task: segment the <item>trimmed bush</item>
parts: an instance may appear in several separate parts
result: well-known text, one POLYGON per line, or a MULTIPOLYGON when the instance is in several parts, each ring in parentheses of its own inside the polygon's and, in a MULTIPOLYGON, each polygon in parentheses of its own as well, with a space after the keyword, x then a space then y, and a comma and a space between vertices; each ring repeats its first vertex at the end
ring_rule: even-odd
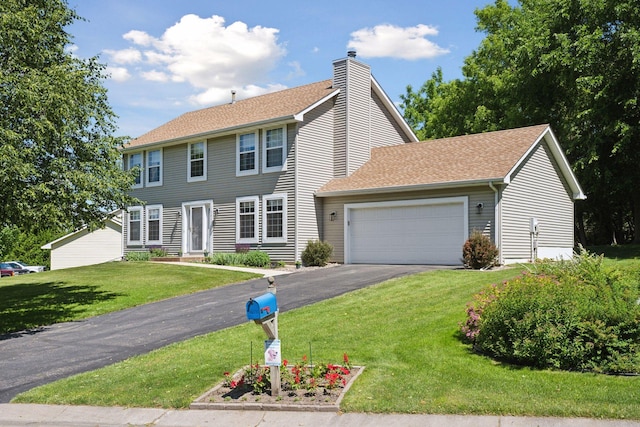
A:
POLYGON ((328 262, 333 252, 333 246, 327 242, 318 240, 314 241, 309 240, 307 246, 301 256, 303 264, 306 266, 325 266, 328 262))
POLYGON ((468 340, 472 342, 476 351, 507 362, 541 368, 612 373, 640 373, 640 307, 638 300, 640 293, 636 277, 608 270, 603 266, 602 257, 593 256, 583 251, 574 260, 556 263, 546 262, 536 266, 534 271, 528 272, 518 278, 500 285, 494 285, 477 295, 467 309, 467 318, 462 330, 468 340))
POLYGON ((463 261, 466 266, 473 269, 480 269, 490 267, 494 265, 498 254, 498 249, 488 237, 478 230, 474 230, 469 238, 463 246, 463 261))
POLYGON ((261 268, 270 266, 270 257, 266 252, 254 250, 247 252, 244 262, 245 265, 255 267, 259 267, 261 268))
POLYGON ((150 252, 146 251, 136 251, 132 252, 127 252, 124 257, 126 261, 149 261, 151 256, 150 252))
POLYGON ((207 258, 205 262, 218 265, 224 265, 247 266, 264 268, 270 266, 270 257, 266 252, 260 251, 249 251, 247 252, 225 253, 215 253, 207 258))

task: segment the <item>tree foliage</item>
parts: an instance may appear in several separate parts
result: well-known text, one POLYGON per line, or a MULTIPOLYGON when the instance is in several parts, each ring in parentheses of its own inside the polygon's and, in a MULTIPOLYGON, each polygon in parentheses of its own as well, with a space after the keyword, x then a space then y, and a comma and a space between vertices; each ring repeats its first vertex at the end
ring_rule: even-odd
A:
POLYGON ((123 206, 130 200, 126 194, 134 179, 121 169, 119 148, 125 140, 112 135, 116 131, 115 116, 108 103, 106 90, 103 86, 104 68, 96 57, 84 60, 76 57, 70 52, 71 37, 64 29, 79 18, 64 0, 3 0, 0 4, 0 164, 0 226, 18 226, 26 229, 61 228, 98 225, 107 213, 123 206))
POLYGON ((611 239, 628 240, 635 234, 635 241, 640 241, 640 155, 639 145, 640 127, 640 10, 634 0, 520 0, 518 6, 510 6, 506 0, 496 0, 494 4, 476 11, 478 30, 486 34, 478 49, 465 59, 462 78, 445 83, 439 70, 416 92, 410 86, 402 99, 406 117, 422 138, 434 138, 544 123, 550 123, 558 136, 588 196, 587 201, 578 205, 577 226, 595 243, 609 243, 611 239))

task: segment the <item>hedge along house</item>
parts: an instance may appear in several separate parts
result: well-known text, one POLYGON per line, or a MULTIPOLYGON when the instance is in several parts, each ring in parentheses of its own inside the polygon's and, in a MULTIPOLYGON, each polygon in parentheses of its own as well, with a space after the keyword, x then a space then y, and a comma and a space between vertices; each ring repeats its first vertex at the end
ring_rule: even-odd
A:
POLYGON ((369 66, 358 61, 352 53, 346 58, 334 61, 332 79, 243 100, 187 113, 129 142, 122 151, 125 168, 138 168, 139 174, 131 194, 143 201, 144 205, 128 207, 123 226, 124 252, 139 251, 159 246, 174 254, 197 256, 215 252, 233 252, 239 246, 266 251, 273 261, 296 262, 309 240, 324 239, 327 234, 323 199, 315 197, 315 192, 333 178, 348 176, 369 160, 372 148, 416 142, 417 138, 372 75, 369 66))
POLYGON ((199 256, 214 252, 233 252, 239 245, 268 252, 272 260, 297 261, 309 240, 324 239, 334 246, 333 261, 347 263, 460 264, 462 246, 474 228, 490 236, 500 250, 500 263, 526 261, 536 257, 570 257, 573 249, 573 201, 585 197, 548 125, 417 143, 417 138, 371 74, 370 68, 350 55, 333 63, 333 79, 187 113, 130 142, 123 150, 125 167, 141 171, 131 194, 146 203, 129 207, 123 226, 124 252, 161 247, 176 255, 199 256), (532 221, 538 224, 532 234, 532 221))
POLYGON ((371 149, 370 160, 348 177, 332 179, 315 193, 330 216, 325 225, 326 239, 334 245, 336 260, 348 263, 397 263, 460 264, 463 244, 472 230, 476 229, 491 237, 499 248, 499 263, 525 262, 537 258, 572 258, 574 245, 574 201, 586 198, 548 124, 522 128, 371 149))

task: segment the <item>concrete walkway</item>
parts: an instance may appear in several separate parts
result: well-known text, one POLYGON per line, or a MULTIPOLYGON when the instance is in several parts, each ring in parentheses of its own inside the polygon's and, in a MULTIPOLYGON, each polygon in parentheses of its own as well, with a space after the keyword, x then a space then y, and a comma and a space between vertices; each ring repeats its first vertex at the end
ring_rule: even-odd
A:
POLYGON ((384 414, 307 412, 188 410, 175 410, 135 408, 41 405, 25 404, 0 404, 0 427, 29 426, 83 427, 94 426, 106 427, 135 426, 183 427, 212 426, 290 427, 294 426, 325 427, 457 427, 636 427, 640 426, 640 421, 610 420, 598 420, 579 418, 544 418, 501 416, 428 415, 406 414, 384 414))

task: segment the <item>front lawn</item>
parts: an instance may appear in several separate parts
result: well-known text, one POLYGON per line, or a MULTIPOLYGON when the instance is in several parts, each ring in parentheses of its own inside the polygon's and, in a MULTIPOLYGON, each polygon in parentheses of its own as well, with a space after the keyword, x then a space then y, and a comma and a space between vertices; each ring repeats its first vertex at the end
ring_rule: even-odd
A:
MULTIPOLYGON (((313 305, 281 314, 279 324, 284 359, 297 360, 311 352, 314 362, 340 363, 345 352, 353 365, 365 365, 366 369, 350 390, 341 406, 347 412, 489 414, 634 419, 640 419, 640 378, 530 369, 498 363, 473 353, 459 338, 459 322, 464 321, 466 303, 484 286, 519 275, 518 268, 491 272, 467 271, 435 271, 393 280, 313 305)), ((249 364, 253 344, 253 361, 261 357, 265 333, 251 321, 243 325, 192 339, 95 371, 79 375, 32 390, 17 397, 15 402, 185 408, 199 395, 223 379, 223 374, 249 364)))
POLYGON ((260 277, 254 274, 217 269, 138 262, 113 262, 98 265, 43 272, 0 279, 0 334, 25 330, 61 322, 74 321, 181 295, 260 277))

